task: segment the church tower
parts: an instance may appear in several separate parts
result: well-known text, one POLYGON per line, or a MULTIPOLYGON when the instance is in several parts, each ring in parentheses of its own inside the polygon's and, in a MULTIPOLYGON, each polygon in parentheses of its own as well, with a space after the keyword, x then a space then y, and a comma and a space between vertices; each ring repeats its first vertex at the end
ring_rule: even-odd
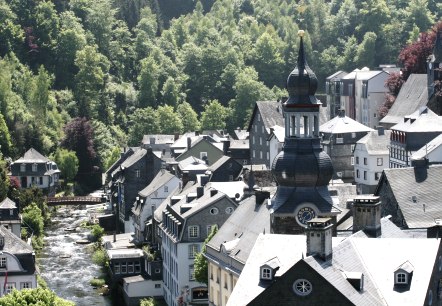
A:
POLYGON ((273 233, 282 234, 303 234, 307 226, 307 222, 316 217, 331 217, 333 221, 340 211, 332 206, 332 199, 328 190, 328 185, 333 173, 333 169, 330 157, 321 149, 319 134, 319 108, 322 104, 315 96, 318 83, 317 78, 306 62, 303 41, 304 31, 299 31, 300 43, 297 65, 288 77, 286 86, 289 96, 288 100, 283 104, 283 111, 285 123, 285 140, 283 149, 274 160, 272 166, 272 173, 278 185, 276 194, 272 200, 271 229, 273 233))

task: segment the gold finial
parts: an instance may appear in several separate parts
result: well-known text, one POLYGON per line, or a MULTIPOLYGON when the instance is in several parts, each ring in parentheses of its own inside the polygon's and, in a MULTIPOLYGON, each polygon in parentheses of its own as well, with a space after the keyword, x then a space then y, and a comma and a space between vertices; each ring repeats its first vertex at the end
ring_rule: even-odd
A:
POLYGON ((305 32, 303 31, 305 30, 298 30, 298 35, 299 37, 303 37, 305 32))

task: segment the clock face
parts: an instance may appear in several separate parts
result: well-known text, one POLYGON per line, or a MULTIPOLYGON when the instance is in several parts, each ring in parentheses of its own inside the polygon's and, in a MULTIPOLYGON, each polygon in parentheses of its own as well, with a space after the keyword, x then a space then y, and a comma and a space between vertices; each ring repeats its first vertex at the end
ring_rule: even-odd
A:
POLYGON ((300 208, 297 213, 297 219, 299 223, 305 226, 306 226, 308 221, 312 220, 316 215, 315 211, 310 207, 305 206, 300 208))

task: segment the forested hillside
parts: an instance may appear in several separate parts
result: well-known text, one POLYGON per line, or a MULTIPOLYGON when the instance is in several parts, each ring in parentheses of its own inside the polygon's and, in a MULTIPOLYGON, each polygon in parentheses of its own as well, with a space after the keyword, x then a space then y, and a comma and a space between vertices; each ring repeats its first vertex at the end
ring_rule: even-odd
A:
POLYGON ((309 63, 320 81, 337 70, 351 70, 365 66, 372 68, 385 63, 398 64, 399 51, 407 44, 416 40, 420 32, 427 31, 441 18, 442 6, 437 0, 366 0, 312 0, 300 1, 278 0, 221 0, 215 1, 163 0, 0 0, 0 143, 3 156, 15 158, 32 146, 46 156, 63 147, 77 152, 82 173, 97 172, 107 167, 117 155, 119 146, 138 144, 144 133, 173 133, 199 129, 244 127, 255 100, 276 99, 284 95, 285 78, 295 65, 298 45, 297 31, 305 29, 309 63), (87 141, 78 145, 79 133, 87 141))

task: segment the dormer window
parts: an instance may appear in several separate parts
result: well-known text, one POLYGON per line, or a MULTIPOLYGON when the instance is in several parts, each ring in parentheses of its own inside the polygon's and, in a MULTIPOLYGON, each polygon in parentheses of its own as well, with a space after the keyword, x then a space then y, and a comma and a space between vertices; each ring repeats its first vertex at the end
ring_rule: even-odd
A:
POLYGON ((394 275, 394 285, 402 286, 405 285, 410 285, 413 272, 414 268, 412 264, 408 261, 407 261, 401 265, 395 270, 394 275))
POLYGON ((261 271, 261 279, 267 280, 271 280, 272 277, 272 273, 270 268, 262 268, 261 271))
POLYGON ((24 163, 20 165, 20 170, 21 172, 25 172, 26 170, 26 163, 25 165, 24 163))

